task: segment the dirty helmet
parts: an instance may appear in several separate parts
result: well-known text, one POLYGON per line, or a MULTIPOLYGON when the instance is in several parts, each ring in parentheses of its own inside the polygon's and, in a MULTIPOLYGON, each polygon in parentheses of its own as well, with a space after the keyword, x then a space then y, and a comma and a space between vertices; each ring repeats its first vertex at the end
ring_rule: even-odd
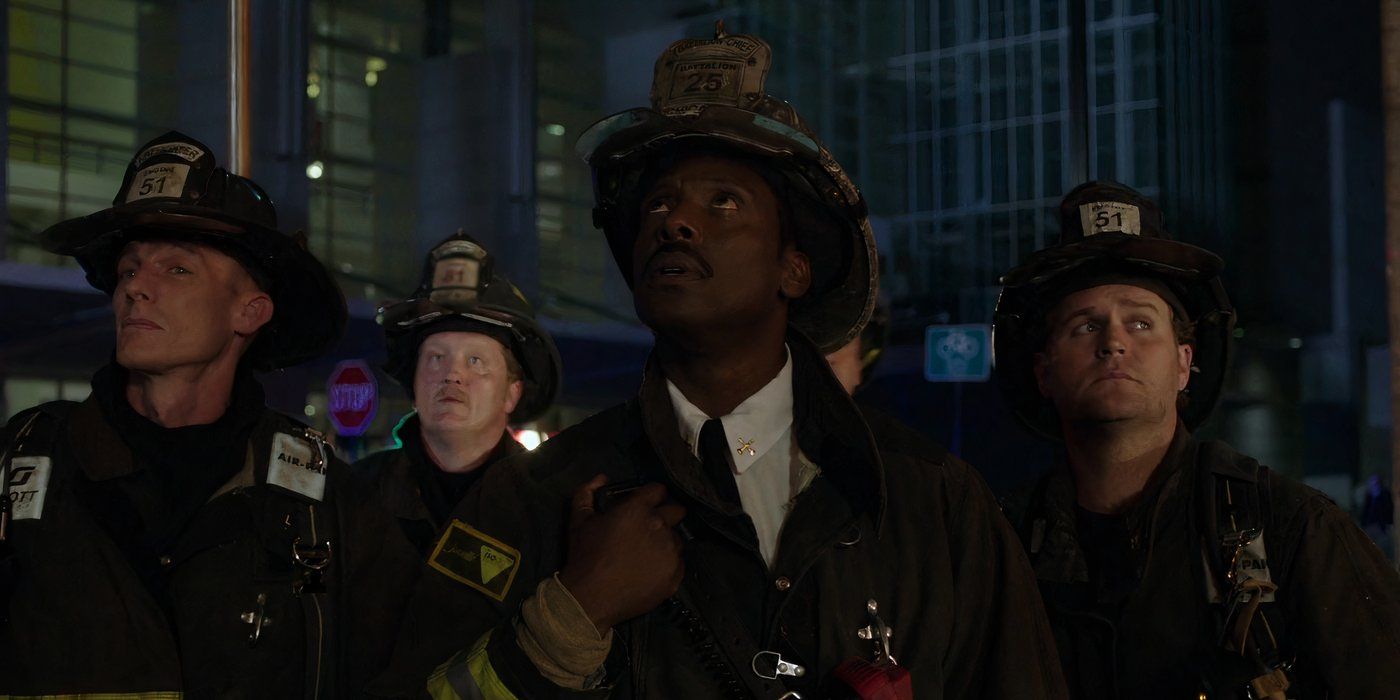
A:
POLYGON ((1177 316, 1187 318, 1194 328, 1193 363, 1180 418, 1190 430, 1206 421, 1222 392, 1236 317, 1220 278, 1224 261, 1210 251, 1172 239, 1164 225, 1162 213, 1155 203, 1129 187, 1110 181, 1090 181, 1067 193, 1060 205, 1061 229, 1059 242, 1033 254, 1002 278, 1003 288, 993 316, 994 369, 998 387, 1020 421, 1039 434, 1057 440, 1061 438, 1060 420, 1049 400, 1041 396, 1034 374, 1034 359, 1045 343, 1044 318, 1065 296, 1091 287, 1116 283, 1144 286, 1163 298, 1177 316))
POLYGON ((523 394, 509 418, 512 423, 529 422, 549 408, 562 387, 562 365, 557 348, 548 332, 536 321, 533 309, 520 290, 496 272, 493 257, 476 241, 460 230, 434 247, 426 259, 419 289, 409 298, 382 308, 382 322, 388 348, 388 360, 384 369, 412 396, 419 346, 430 334, 455 331, 479 333, 496 339, 512 354, 522 369, 523 394))
POLYGON ((111 296, 116 286, 116 262, 127 243, 136 240, 176 240, 207 245, 237 260, 272 298, 275 312, 242 359, 253 369, 266 370, 290 366, 321 356, 340 339, 348 319, 344 296, 327 269, 308 251, 305 234, 286 235, 278 230, 275 208, 263 189, 252 181, 219 167, 206 145, 173 130, 143 145, 129 164, 111 208, 58 223, 41 232, 39 242, 48 251, 74 257, 84 269, 88 283, 111 296))
POLYGON ((635 108, 601 119, 582 134, 575 149, 593 169, 595 196, 594 224, 603 229, 623 277, 632 285, 631 251, 638 231, 639 183, 649 167, 663 157, 690 149, 733 153, 753 158, 782 178, 797 247, 811 259, 812 286, 804 296, 791 302, 790 322, 825 352, 835 351, 857 335, 871 314, 878 289, 877 256, 864 198, 816 135, 789 104, 765 93, 765 82, 771 66, 771 49, 765 41, 752 35, 728 35, 719 22, 714 39, 685 39, 671 44, 656 61, 649 108, 635 108))

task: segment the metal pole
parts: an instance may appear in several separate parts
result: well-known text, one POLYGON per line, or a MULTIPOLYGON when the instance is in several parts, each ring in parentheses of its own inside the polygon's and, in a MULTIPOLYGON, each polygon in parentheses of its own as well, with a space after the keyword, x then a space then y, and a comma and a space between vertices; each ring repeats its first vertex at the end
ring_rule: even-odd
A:
MULTIPOLYGON (((1381 19, 1383 103, 1385 119, 1385 144, 1386 268, 1390 345, 1392 498, 1395 498, 1400 480, 1400 430, 1396 430, 1396 418, 1400 416, 1400 271, 1397 267, 1400 250, 1400 0, 1381 0, 1381 19)), ((1395 537, 1394 561, 1400 562, 1400 537, 1395 537)))
POLYGON ((251 40, 251 0, 228 0, 229 48, 228 58, 229 64, 229 171, 245 177, 251 177, 251 63, 252 59, 251 40))
POLYGON ((1092 69, 1088 61, 1089 22, 1087 0, 1071 0, 1068 5, 1067 20, 1069 30, 1068 83, 1070 120, 1068 152, 1070 181, 1066 186, 1066 190, 1088 180, 1091 171, 1091 162, 1094 145, 1089 139, 1092 110, 1088 97, 1087 82, 1091 79, 1092 69))

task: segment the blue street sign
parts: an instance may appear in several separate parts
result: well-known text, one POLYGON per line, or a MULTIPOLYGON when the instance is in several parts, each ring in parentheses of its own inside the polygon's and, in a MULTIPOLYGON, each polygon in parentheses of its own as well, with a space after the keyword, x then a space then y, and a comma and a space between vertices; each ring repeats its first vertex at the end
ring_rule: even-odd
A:
POLYGON ((931 382, 984 382, 990 378, 991 366, 991 333, 989 324, 962 324, 958 325, 931 325, 926 328, 924 377, 931 382))

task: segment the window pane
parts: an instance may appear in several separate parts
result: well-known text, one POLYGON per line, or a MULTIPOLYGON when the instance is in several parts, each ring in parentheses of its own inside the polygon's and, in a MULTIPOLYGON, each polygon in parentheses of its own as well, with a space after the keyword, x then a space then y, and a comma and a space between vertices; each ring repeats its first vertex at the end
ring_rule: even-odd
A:
POLYGON ((134 119, 137 113, 136 96, 136 81, 134 76, 119 76, 103 71, 73 65, 68 67, 68 103, 70 107, 108 114, 118 118, 134 119))
POLYGON ((39 102, 58 104, 61 100, 61 68, 57 62, 18 54, 11 51, 8 60, 8 78, 10 95, 16 97, 39 102))
POLYGON ((1034 47, 1028 43, 1016 47, 1014 51, 1015 59, 1014 67, 1015 105, 1015 115, 1019 117, 1029 116, 1034 110, 1034 85, 1036 78, 1033 68, 1033 61, 1034 47))
POLYGON ((83 0, 67 3, 69 11, 74 17, 95 20, 121 28, 134 29, 137 25, 137 7, 138 3, 134 0, 83 0))
MULTIPOLYGON (((69 25, 69 56, 71 60, 97 67, 113 70, 132 72, 137 70, 136 35, 130 30, 114 29, 84 22, 72 21, 69 25)), ((174 60, 173 54, 167 60, 174 60)))
POLYGON ((61 18, 57 15, 11 7, 8 14, 10 43, 11 48, 40 53, 55 57, 61 56, 61 18))
POLYGON ((1133 170, 1132 185, 1138 188, 1154 187, 1159 184, 1158 169, 1158 159, 1157 110, 1153 109, 1136 110, 1132 114, 1133 161, 1132 166, 1133 170))
POLYGON ((1017 128, 1015 132, 1016 141, 1015 146, 1016 160, 1016 187, 1013 198, 1017 200, 1024 200, 1034 197, 1034 176, 1036 168, 1036 153, 1034 147, 1034 130, 1032 126, 1026 125, 1017 128))
POLYGON ((1060 45, 1056 42, 1044 42, 1041 47, 1042 113, 1049 114, 1063 111, 1065 108, 1062 102, 1060 55, 1060 45))
POLYGON ((1046 121, 1042 128, 1042 147, 1043 161, 1042 174, 1043 186, 1042 197, 1060 197, 1065 190, 1062 183, 1062 140, 1061 135, 1062 123, 1057 120, 1046 121))
POLYGON ((1115 100, 1114 81, 1115 77, 1114 62, 1114 35, 1112 30, 1098 33, 1094 41, 1095 87, 1095 105, 1102 106, 1112 104, 1115 100))
POLYGON ((1062 25, 1061 18, 1061 13, 1064 6, 1062 0, 1040 0, 1039 4, 1040 8, 1040 30, 1045 31, 1056 29, 1062 25))
POLYGON ((1099 115, 1096 120, 1096 143, 1097 179, 1115 179, 1119 177, 1116 171, 1117 144, 1115 126, 1116 121, 1113 113, 1099 115))
POLYGON ((990 38, 995 39, 1004 37, 1006 33, 1006 21, 1007 19, 1006 0, 986 0, 988 5, 988 29, 990 38))
POLYGON ((1131 89, 1132 99, 1139 100, 1151 99, 1157 96, 1156 82, 1157 74, 1156 41, 1156 27, 1148 26, 1133 30, 1129 37, 1132 61, 1131 78, 1131 89))
POLYGON ((1007 129, 997 129, 990 134, 990 168, 991 202, 996 203, 1009 201, 1008 145, 1007 141, 1008 133, 1007 129))
POLYGON ((1005 49, 998 49, 990 52, 989 57, 990 107, 990 119, 995 120, 1001 120, 1006 118, 1008 113, 1007 66, 1007 57, 1005 49))

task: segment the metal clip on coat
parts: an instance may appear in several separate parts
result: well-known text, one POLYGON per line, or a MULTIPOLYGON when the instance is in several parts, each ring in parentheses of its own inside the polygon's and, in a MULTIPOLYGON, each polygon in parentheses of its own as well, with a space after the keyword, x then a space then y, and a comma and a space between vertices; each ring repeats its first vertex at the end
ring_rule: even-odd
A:
POLYGON ((251 624, 253 628, 248 638, 249 646, 253 646, 259 641, 263 628, 273 624, 273 619, 266 615, 266 609, 267 597, 265 593, 258 593, 256 600, 256 610, 242 613, 239 618, 245 623, 251 624))
POLYGON ((871 598, 867 603, 868 625, 857 631, 857 637, 874 642, 874 652, 870 658, 853 657, 841 663, 833 672, 834 677, 847 686, 862 700, 913 700, 912 681, 907 670, 897 665, 890 646, 892 630, 878 615, 878 603, 871 598))
POLYGON ((293 587, 294 592, 298 595, 305 593, 313 594, 326 592, 322 576, 332 557, 332 549, 329 541, 308 544, 304 544, 299 536, 292 542, 292 559, 301 568, 293 587))

